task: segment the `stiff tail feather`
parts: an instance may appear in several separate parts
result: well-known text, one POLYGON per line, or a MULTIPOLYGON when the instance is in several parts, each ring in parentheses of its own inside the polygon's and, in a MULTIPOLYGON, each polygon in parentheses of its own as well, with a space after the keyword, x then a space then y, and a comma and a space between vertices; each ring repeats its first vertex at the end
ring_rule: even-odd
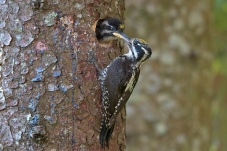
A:
POLYGON ((110 127, 106 126, 106 124, 104 124, 101 126, 100 139, 100 143, 103 149, 104 148, 106 147, 109 148, 109 143, 112 133, 113 132, 115 123, 110 127))

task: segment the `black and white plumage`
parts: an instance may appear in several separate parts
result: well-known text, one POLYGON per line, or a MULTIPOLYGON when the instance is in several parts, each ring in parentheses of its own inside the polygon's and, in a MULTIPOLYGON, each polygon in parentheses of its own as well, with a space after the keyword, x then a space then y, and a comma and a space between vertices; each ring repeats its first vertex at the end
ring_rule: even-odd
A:
POLYGON ((101 146, 104 148, 109 146, 109 141, 112 133, 114 129, 115 121, 119 113, 126 104, 138 80, 140 72, 140 67, 142 63, 150 57, 152 53, 151 49, 143 40, 134 38, 130 39, 126 35, 122 35, 118 33, 114 33, 114 35, 120 38, 124 39, 127 44, 129 51, 128 53, 117 57, 103 70, 102 70, 100 75, 102 94, 102 119, 101 123, 100 142, 101 146))

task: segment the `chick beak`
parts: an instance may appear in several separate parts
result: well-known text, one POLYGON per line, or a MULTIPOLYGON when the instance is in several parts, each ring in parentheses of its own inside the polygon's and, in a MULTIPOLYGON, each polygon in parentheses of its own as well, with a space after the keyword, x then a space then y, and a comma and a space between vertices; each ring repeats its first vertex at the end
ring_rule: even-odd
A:
POLYGON ((121 39, 122 39, 128 43, 130 40, 130 39, 127 35, 122 32, 113 32, 113 35, 121 39))

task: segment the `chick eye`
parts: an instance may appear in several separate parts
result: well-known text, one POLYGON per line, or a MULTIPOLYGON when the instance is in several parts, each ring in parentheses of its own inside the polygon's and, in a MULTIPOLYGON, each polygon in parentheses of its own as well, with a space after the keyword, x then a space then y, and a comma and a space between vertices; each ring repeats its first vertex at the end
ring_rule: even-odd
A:
POLYGON ((112 31, 116 31, 116 28, 112 26, 110 26, 110 28, 112 31))

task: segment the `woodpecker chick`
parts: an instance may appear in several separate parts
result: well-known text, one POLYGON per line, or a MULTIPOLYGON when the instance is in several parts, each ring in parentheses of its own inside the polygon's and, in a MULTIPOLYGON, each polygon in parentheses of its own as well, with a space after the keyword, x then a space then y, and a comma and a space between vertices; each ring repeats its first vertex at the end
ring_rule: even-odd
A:
POLYGON ((125 34, 123 32, 124 28, 124 24, 119 20, 115 18, 107 17, 109 18, 101 19, 100 19, 97 21, 95 29, 96 37, 100 43, 109 43, 114 40, 118 38, 112 34, 114 33, 117 33, 123 35, 125 34))
POLYGON ((146 42, 141 39, 133 38, 128 38, 126 35, 117 33, 118 32, 113 32, 113 35, 124 40, 126 42, 129 52, 118 57, 113 60, 105 69, 101 71, 101 77, 100 75, 102 94, 102 119, 101 123, 100 142, 102 148, 108 147, 110 138, 112 133, 114 129, 115 121, 119 113, 126 104, 137 82, 139 77, 141 64, 145 61, 150 57, 152 53, 151 49, 146 42))

